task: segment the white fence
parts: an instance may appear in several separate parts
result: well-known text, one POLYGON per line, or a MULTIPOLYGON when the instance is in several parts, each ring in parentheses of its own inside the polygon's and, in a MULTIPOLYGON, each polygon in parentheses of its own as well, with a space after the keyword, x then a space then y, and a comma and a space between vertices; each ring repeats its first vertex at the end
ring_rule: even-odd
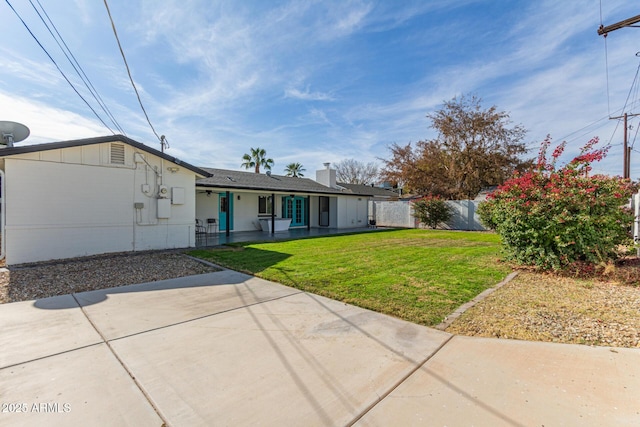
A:
MULTIPOLYGON (((377 226, 386 227, 417 228, 424 227, 413 215, 413 207, 411 203, 407 201, 371 201, 369 207, 369 211, 377 226)), ((462 200, 458 201, 446 201, 453 209, 453 218, 446 224, 441 224, 442 228, 454 230, 467 230, 482 231, 487 230, 481 223, 477 213, 477 209, 480 202, 471 200, 462 200)))

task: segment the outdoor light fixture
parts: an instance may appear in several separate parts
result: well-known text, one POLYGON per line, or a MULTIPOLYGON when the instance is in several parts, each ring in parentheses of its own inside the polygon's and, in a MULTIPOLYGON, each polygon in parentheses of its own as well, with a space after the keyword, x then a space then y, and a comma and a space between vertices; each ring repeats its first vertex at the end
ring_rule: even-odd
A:
POLYGON ((237 200, 241 200, 241 196, 239 194, 237 197, 237 200))
POLYGON ((212 193, 212 192, 211 190, 207 190, 206 193, 207 197, 211 197, 212 193))

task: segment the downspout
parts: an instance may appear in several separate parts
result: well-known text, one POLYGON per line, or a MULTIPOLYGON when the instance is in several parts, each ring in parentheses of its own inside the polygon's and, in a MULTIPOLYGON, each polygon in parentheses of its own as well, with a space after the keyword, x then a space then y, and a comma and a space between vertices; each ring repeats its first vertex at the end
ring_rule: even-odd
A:
POLYGON ((310 230, 311 228, 310 217, 311 203, 311 197, 309 194, 307 197, 306 217, 307 225, 307 230, 310 230))
POLYGON ((271 234, 275 234, 275 195, 276 194, 272 193, 271 198, 272 203, 271 210, 272 210, 271 217, 271 234))
POLYGON ((1 241, 0 250, 0 260, 5 259, 6 253, 6 249, 5 222, 6 218, 5 191, 5 175, 4 171, 0 170, 0 237, 1 241))
POLYGON ((226 191, 226 199, 227 203, 226 210, 226 219, 225 217, 226 228, 225 233, 226 237, 230 237, 230 217, 232 213, 231 210, 231 205, 232 201, 230 197, 230 191, 226 191))

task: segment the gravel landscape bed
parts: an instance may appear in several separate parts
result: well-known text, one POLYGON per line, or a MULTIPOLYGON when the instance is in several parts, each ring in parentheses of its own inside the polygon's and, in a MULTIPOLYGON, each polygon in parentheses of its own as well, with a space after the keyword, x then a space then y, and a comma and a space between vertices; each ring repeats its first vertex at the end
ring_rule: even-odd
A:
POLYGON ((151 252, 135 254, 117 254, 78 258, 69 260, 17 266, 0 272, 0 303, 4 303, 38 299, 54 296, 133 284, 142 283, 212 272, 219 269, 195 260, 179 252, 151 252))
POLYGON ((580 280, 522 271, 517 277, 465 312, 447 328, 447 332, 463 335, 606 346, 639 348, 640 344, 640 285, 625 285, 593 279, 580 280))

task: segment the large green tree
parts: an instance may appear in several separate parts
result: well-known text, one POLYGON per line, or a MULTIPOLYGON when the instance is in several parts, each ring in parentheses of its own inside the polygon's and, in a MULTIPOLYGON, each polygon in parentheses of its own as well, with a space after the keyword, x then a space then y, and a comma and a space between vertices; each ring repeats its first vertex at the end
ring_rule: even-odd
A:
POLYGON ((499 110, 494 106, 484 109, 481 104, 481 99, 475 96, 462 96, 445 102, 442 108, 427 116, 431 121, 431 127, 437 131, 437 138, 418 142, 415 146, 394 144, 390 148, 392 158, 383 161, 382 177, 387 180, 401 184, 409 191, 415 193, 437 195, 449 199, 473 199, 482 188, 502 184, 516 170, 528 169, 532 164, 530 160, 525 161, 521 157, 527 150, 523 141, 526 131, 521 125, 513 126, 508 113, 499 110))
POLYGON ((246 169, 254 168, 255 173, 260 173, 260 167, 264 167, 265 170, 271 170, 274 163, 273 159, 267 158, 266 154, 266 150, 259 148, 251 148, 249 154, 244 154, 242 158, 244 162, 240 165, 246 169))

